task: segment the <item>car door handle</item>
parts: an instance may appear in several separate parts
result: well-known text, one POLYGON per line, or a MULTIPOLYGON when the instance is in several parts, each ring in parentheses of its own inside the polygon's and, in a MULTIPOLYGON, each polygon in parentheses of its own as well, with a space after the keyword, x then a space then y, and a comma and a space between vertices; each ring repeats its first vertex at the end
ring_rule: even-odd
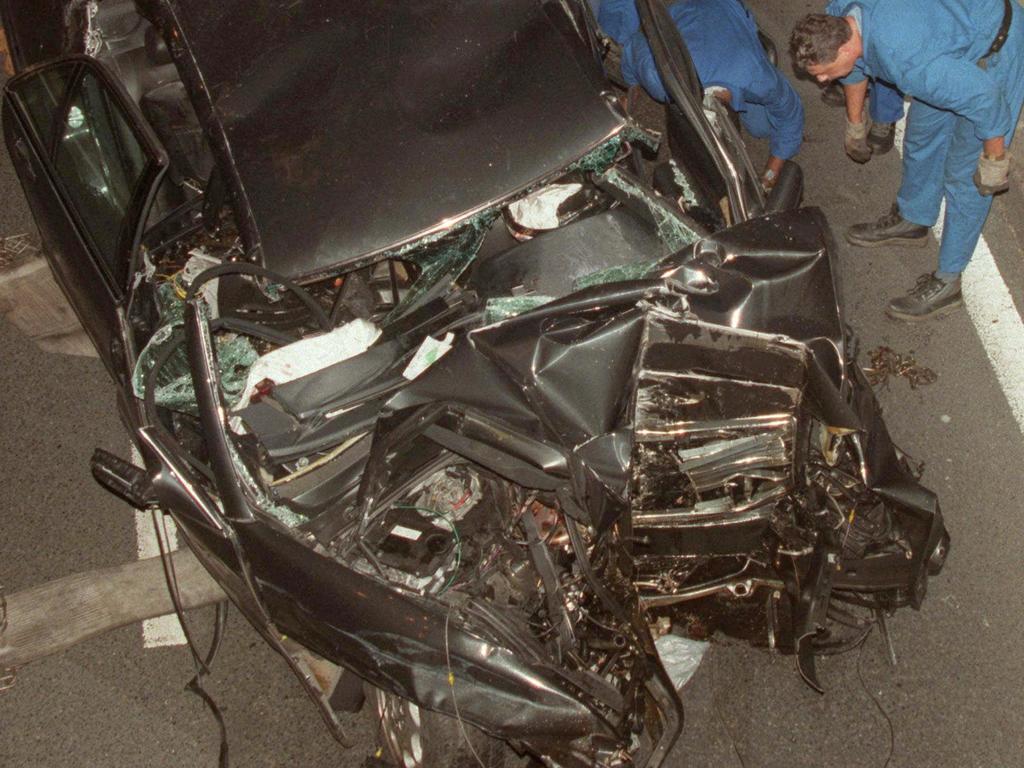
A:
POLYGON ((32 181, 36 179, 36 174, 31 153, 26 143, 21 137, 15 140, 15 147, 16 153, 20 156, 24 163, 25 170, 32 181))

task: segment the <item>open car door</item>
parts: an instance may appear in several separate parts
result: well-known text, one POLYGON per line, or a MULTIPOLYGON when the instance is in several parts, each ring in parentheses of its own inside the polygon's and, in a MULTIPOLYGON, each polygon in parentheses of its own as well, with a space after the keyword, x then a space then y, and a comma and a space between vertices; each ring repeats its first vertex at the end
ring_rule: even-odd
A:
POLYGON ((128 96, 95 60, 83 56, 64 59, 29 70, 10 81, 4 92, 3 134, 42 239, 55 278, 69 298, 80 321, 115 380, 125 382, 129 363, 123 347, 123 309, 128 291, 132 260, 138 245, 141 226, 167 163, 166 154, 128 96))

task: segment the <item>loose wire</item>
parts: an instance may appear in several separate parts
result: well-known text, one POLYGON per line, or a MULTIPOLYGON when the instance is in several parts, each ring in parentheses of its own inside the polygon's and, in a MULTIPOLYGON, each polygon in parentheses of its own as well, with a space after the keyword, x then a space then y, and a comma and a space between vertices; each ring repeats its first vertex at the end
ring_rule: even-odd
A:
POLYGON ((217 722, 221 738, 218 761, 219 768, 229 768, 229 749, 226 725, 222 711, 203 686, 203 678, 209 674, 214 659, 221 645, 226 627, 227 613, 227 601, 217 603, 214 632, 209 649, 204 658, 198 651, 188 623, 185 618, 173 559, 167 548, 168 534, 164 513, 158 509, 152 509, 153 522, 158 528, 157 532, 158 546, 173 606, 187 643, 195 668, 195 676, 185 685, 185 690, 199 697, 205 704, 217 722))
POLYGON ((862 673, 862 663, 864 652, 870 632, 861 642, 856 668, 856 672, 861 685, 864 691, 869 697, 886 722, 889 732, 889 751, 882 768, 888 768, 894 754, 895 748, 895 729, 894 724, 890 716, 884 709, 879 701, 871 691, 866 683, 862 673))
POLYGON ((451 613, 454 607, 450 607, 446 614, 444 630, 445 652, 447 671, 447 681, 451 691, 453 706, 460 731, 470 751, 481 768, 487 768, 471 742, 459 709, 455 689, 455 677, 452 669, 450 653, 449 636, 449 629, 451 613))
POLYGON ((711 693, 712 703, 717 716, 725 731, 728 737, 730 745, 741 767, 746 768, 745 760, 739 750, 732 732, 726 720, 717 700, 716 669, 717 671, 717 655, 712 650, 711 667, 711 693))

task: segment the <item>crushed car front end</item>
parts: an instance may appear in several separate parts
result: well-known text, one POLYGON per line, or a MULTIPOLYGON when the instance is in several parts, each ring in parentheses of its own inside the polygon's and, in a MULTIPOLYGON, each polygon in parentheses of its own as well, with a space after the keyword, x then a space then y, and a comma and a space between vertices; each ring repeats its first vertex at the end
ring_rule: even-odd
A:
MULTIPOLYGON (((144 481, 113 464, 96 469, 134 503, 168 510, 184 538, 258 631, 291 664, 334 734, 344 742, 339 713, 359 704, 364 683, 374 689, 382 721, 396 699, 455 719, 463 737, 481 732, 553 766, 659 766, 683 727, 683 704, 657 653, 657 636, 670 630, 702 638, 721 630, 795 655, 798 673, 821 690, 814 658, 846 648, 889 611, 922 604, 928 577, 940 569, 949 545, 937 502, 892 442, 856 359, 856 343, 841 312, 835 247, 821 211, 798 207, 800 173, 790 165, 773 194, 765 194, 724 108, 671 63, 686 54, 645 0, 641 15, 673 100, 660 134, 625 114, 601 72, 599 37, 585 2, 430 3, 268 4, 140 0, 122 12, 120 48, 103 41, 104 10, 97 16, 98 58, 118 76, 168 151, 170 167, 124 270, 131 282, 122 306, 128 415, 145 461, 144 481)), ((11 109, 30 122, 15 83, 11 109)))

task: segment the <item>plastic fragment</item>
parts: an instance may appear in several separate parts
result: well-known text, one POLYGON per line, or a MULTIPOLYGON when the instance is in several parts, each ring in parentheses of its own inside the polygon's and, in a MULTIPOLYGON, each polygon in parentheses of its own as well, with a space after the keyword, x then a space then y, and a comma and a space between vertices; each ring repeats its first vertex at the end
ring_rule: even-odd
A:
POLYGON ((696 640, 670 633, 657 638, 655 642, 656 649, 668 675, 677 690, 682 689, 695 673, 710 645, 707 641, 696 640))
POLYGON ((278 385, 303 377, 364 352, 377 340, 381 332, 375 324, 363 319, 355 319, 326 333, 308 336, 298 341, 276 349, 258 358, 249 369, 237 408, 243 408, 247 406, 255 393, 260 392, 260 386, 266 379, 278 385))
POLYGON ((583 186, 577 182, 568 184, 553 184, 542 188, 510 204, 509 213, 518 226, 531 230, 548 230, 557 228, 560 224, 558 214, 558 208, 566 200, 581 190, 583 186))
POLYGON ((438 340, 428 335, 422 342, 403 372, 402 376, 408 380, 413 380, 421 374, 449 351, 454 340, 454 335, 449 331, 442 340, 438 340))

